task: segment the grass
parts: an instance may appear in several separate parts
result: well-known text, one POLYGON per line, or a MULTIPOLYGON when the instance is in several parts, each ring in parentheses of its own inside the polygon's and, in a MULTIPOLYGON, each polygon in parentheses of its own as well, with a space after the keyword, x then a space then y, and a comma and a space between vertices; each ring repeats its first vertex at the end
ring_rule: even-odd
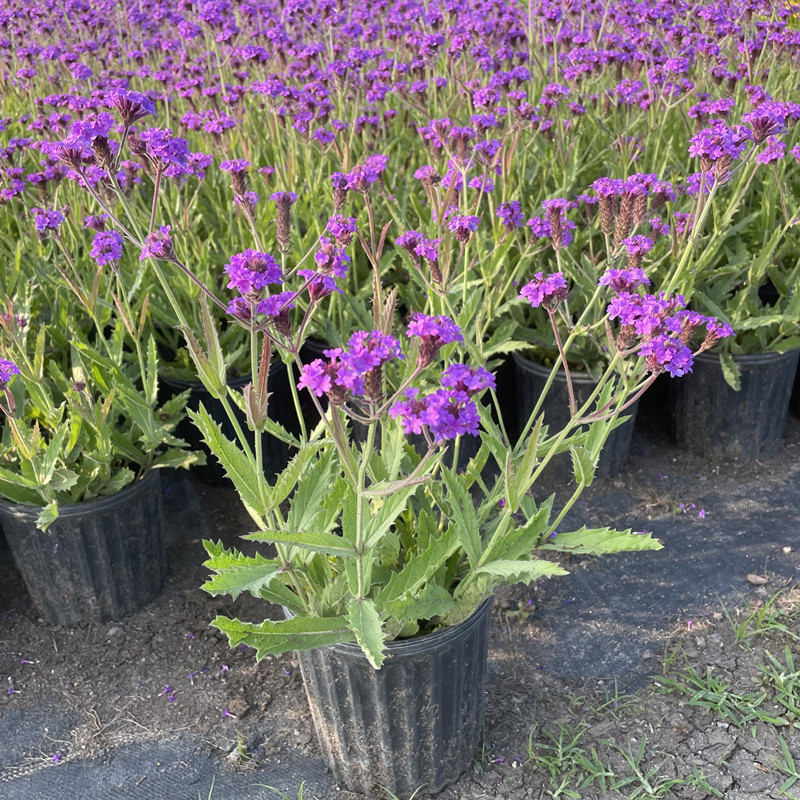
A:
POLYGON ((744 615, 744 619, 735 619, 723 605, 723 610, 734 631, 736 643, 748 646, 751 639, 774 634, 781 634, 796 641, 800 640, 800 636, 789 628, 787 624, 793 618, 792 607, 797 605, 796 590, 783 589, 771 597, 766 603, 744 611, 738 609, 735 613, 737 617, 744 615))

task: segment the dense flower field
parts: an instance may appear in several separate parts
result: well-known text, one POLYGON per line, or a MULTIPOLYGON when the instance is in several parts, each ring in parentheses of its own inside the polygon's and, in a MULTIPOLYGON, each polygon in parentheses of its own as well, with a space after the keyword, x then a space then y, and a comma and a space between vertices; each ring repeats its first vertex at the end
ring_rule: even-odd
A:
MULTIPOLYGON (((84 272, 109 263, 137 277, 130 285, 145 289, 138 252, 123 252, 122 237, 110 231, 80 184, 78 170, 101 200, 115 181, 136 208, 150 210, 156 161, 161 158, 159 229, 233 312, 237 310, 222 270, 233 254, 254 247, 295 268, 315 253, 316 268, 362 299, 371 289, 368 258, 343 253, 359 222, 375 255, 383 223, 391 220, 380 266, 386 283, 399 286, 405 308, 425 308, 426 283, 460 280, 471 341, 484 341, 486 358, 525 346, 552 347, 547 316, 518 304, 518 287, 537 272, 565 271, 577 295, 570 310, 582 313, 606 267, 645 268, 653 284, 693 296, 696 310, 717 314, 738 329, 732 352, 796 343, 798 237, 792 228, 797 190, 796 75, 800 38, 790 6, 768 2, 363 2, 108 2, 3 3, 2 13, 3 100, 2 239, 6 268, 2 288, 23 312, 31 304, 27 286, 52 283, 54 245, 35 236, 57 231, 60 245, 85 257, 84 272), (764 315, 764 286, 776 295, 764 315), (369 204, 351 201, 371 187, 369 204), (117 90, 136 92, 125 105, 117 90), (129 140, 130 152, 119 151, 119 138, 129 140), (512 318, 498 326, 498 314, 507 310, 512 318)), ((334 296, 322 338, 335 343, 370 323, 367 306, 334 296)), ((150 308, 162 338, 170 315, 155 296, 150 308)), ((199 290, 186 275, 173 274, 176 292, 194 298, 199 290)), ((581 364, 590 371, 603 356, 587 338, 581 364)), ((144 253, 159 247, 158 229, 144 253)))

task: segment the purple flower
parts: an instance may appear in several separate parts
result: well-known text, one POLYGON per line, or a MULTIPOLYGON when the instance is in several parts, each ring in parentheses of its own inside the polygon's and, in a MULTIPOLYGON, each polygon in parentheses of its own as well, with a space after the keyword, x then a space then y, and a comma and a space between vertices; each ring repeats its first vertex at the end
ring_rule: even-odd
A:
POLYGON ((279 206, 285 205, 290 206, 296 202, 298 198, 297 194, 293 192, 279 191, 270 195, 270 199, 279 206))
POLYGON ((511 201, 498 204, 496 215, 501 221, 505 228, 509 230, 522 226, 524 221, 524 217, 521 210, 521 206, 519 201, 511 201))
POLYGON ((220 171, 225 171, 231 174, 240 174, 245 172, 247 168, 251 166, 251 162, 241 159, 234 159, 232 160, 227 160, 222 162, 220 166, 220 171))
POLYGON ((11 379, 15 375, 19 375, 20 371, 17 365, 12 361, 5 359, 0 359, 0 390, 5 389, 11 379))
POLYGON ((599 285, 604 286, 610 286, 615 292, 620 293, 625 292, 627 293, 640 286, 649 286, 651 281, 647 278, 643 269, 639 268, 637 269, 607 269, 599 281, 599 285))
POLYGON ((689 155, 700 158, 701 168, 704 172, 711 170, 717 160, 721 160, 727 166, 741 155, 745 148, 748 137, 744 130, 734 130, 719 119, 712 126, 702 129, 690 139, 689 155))
POLYGON ((92 229, 98 231, 103 231, 105 228, 105 221, 110 217, 106 214, 101 214, 99 215, 86 215, 84 222, 84 229, 92 229))
POLYGON ((86 147, 91 147, 97 137, 107 138, 116 125, 114 118, 110 113, 103 112, 99 114, 90 114, 83 119, 73 123, 68 136, 63 143, 64 147, 70 149, 74 148, 79 149, 86 147))
POLYGON ((781 160, 785 157, 786 149, 786 145, 784 141, 776 137, 772 137, 767 142, 766 146, 756 155, 756 159, 759 163, 768 164, 781 160))
POLYGON ((423 258, 427 261, 434 264, 438 262, 438 246, 442 239, 435 239, 431 240, 421 237, 420 238, 414 250, 417 255, 423 258))
POLYGON ((478 227, 480 223, 479 217, 474 215, 457 216, 448 221, 448 225, 449 229, 453 234, 457 241, 466 243, 473 233, 478 227))
POLYGON ((641 235, 637 235, 629 238, 622 239, 620 243, 625 246, 626 250, 629 255, 640 255, 649 252, 653 246, 653 241, 648 237, 641 235))
POLYGON ((245 298, 255 300, 259 299, 270 284, 279 284, 284 281, 280 267, 271 255, 253 250, 249 248, 243 252, 232 256, 230 261, 224 268, 230 279, 227 288, 237 289, 245 298))
POLYGON ((337 244, 346 247, 351 243, 354 236, 358 232, 357 220, 351 217, 347 217, 340 214, 337 214, 328 219, 327 229, 334 237, 337 244))
POLYGON ((420 367, 425 367, 432 363, 434 357, 440 348, 447 344, 455 342, 463 342, 463 337, 460 329, 450 318, 443 315, 435 316, 429 316, 414 312, 411 316, 407 330, 407 336, 420 338, 420 342, 418 363, 420 367))
POLYGON ((326 362, 322 359, 317 359, 302 367, 299 380, 297 385, 298 389, 307 388, 310 392, 318 397, 330 392, 333 386, 333 379, 336 373, 332 368, 333 361, 326 362))
POLYGON ((519 294, 520 298, 527 299, 534 308, 543 306, 547 309, 553 309, 568 296, 568 290, 566 280, 563 274, 559 272, 550 274, 545 278, 541 272, 535 274, 534 279, 524 286, 519 294))
POLYGON ((162 226, 158 230, 147 236, 139 259, 140 261, 150 257, 157 259, 167 260, 173 257, 174 253, 170 233, 170 225, 162 226))
POLYGON ((106 102, 116 108, 119 112, 125 125, 129 126, 148 115, 157 116, 155 104, 149 97, 141 93, 127 89, 115 89, 106 96, 106 102))
POLYGON ((139 134, 138 138, 145 146, 147 154, 153 161, 159 162, 162 168, 176 167, 183 168, 187 166, 190 154, 188 143, 185 139, 175 137, 170 129, 148 129, 139 134))
POLYGON ((110 230, 99 232, 94 236, 90 253, 91 257, 94 258, 99 266, 104 266, 107 264, 116 262, 121 258, 123 250, 123 236, 116 231, 110 230))
POLYGON ((441 177, 436 169, 433 166, 427 165, 415 170, 414 177, 420 181, 425 188, 429 188, 434 186, 441 182, 441 177))
POLYGON ((475 403, 465 394, 457 390, 441 388, 434 391, 425 396, 421 396, 418 389, 412 388, 403 393, 406 399, 396 401, 389 410, 390 416, 401 421, 405 434, 421 434, 426 426, 436 443, 467 434, 478 435, 479 415, 475 403))
POLYGON ((271 317, 277 317, 285 313, 290 309, 295 307, 293 300, 296 294, 291 291, 285 291, 268 297, 258 302, 257 311, 271 317))
POLYGON ((347 273, 348 266, 350 262, 350 257, 346 255, 343 249, 335 247, 333 241, 327 237, 321 236, 318 250, 315 254, 315 260, 319 272, 339 278, 344 278, 347 273))
POLYGON ((676 338, 663 334, 644 341, 641 346, 639 352, 640 356, 645 358, 648 368, 652 372, 657 372, 663 369, 673 377, 678 377, 692 371, 693 357, 691 350, 676 338))
POLYGON ((442 385, 456 391, 463 392, 470 397, 489 388, 495 389, 496 383, 494 375, 483 367, 476 368, 461 364, 453 364, 442 373, 442 385))
POLYGON ((65 215, 54 209, 44 209, 36 207, 31 209, 31 213, 34 218, 34 224, 37 231, 41 234, 45 234, 50 231, 58 231, 59 227, 65 220, 65 215))

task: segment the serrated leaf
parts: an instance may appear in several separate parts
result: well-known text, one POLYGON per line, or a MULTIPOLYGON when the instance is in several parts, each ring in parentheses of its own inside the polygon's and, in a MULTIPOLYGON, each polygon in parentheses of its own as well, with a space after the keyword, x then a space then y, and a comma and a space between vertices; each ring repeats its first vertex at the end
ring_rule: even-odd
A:
POLYGON ((570 574, 556 563, 540 559, 530 561, 508 560, 501 560, 490 562, 478 568, 477 572, 502 578, 504 582, 523 582, 528 583, 543 577, 570 574))
POLYGON ((190 451, 174 448, 170 448, 156 458, 150 468, 180 468, 187 469, 192 466, 199 465, 204 465, 206 462, 206 456, 204 452, 200 451, 190 451))
POLYGON ((480 558, 481 552, 481 538, 472 498, 463 485, 458 475, 447 467, 442 467, 441 474, 448 491, 448 495, 451 517, 459 539, 472 567, 476 566, 480 558))
POLYGON ((589 487, 594 479, 597 463, 585 447, 579 445, 570 447, 570 454, 572 461, 573 471, 577 484, 589 487))
POLYGON ((268 559, 258 554, 254 556, 247 556, 235 550, 227 550, 219 543, 204 541, 204 546, 209 557, 203 565, 216 573, 201 588, 212 595, 229 594, 235 599, 243 592, 247 591, 257 597, 261 596, 261 591, 269 585, 282 567, 282 563, 275 559, 268 559))
POLYGON ((731 354, 729 353, 720 353, 720 364, 725 382, 735 391, 740 391, 741 387, 741 373, 731 354))
MULTIPOLYGON (((381 499, 379 509, 371 514, 365 524, 366 541, 365 547, 374 547, 389 530, 397 518, 406 508, 409 497, 417 491, 417 484, 404 488, 387 497, 381 499)), ((379 503, 373 500, 370 504, 371 509, 379 503)))
POLYGON ((411 558, 407 564, 398 572, 394 573, 377 598, 379 604, 386 605, 408 593, 413 594, 425 583, 458 548, 459 542, 455 529, 455 525, 451 525, 439 538, 432 541, 424 551, 411 558))
POLYGON ((257 662, 268 654, 279 655, 290 650, 307 650, 339 643, 355 641, 354 635, 347 626, 347 620, 342 617, 307 617, 298 615, 290 619, 277 621, 269 620, 256 624, 220 616, 216 617, 210 624, 226 635, 232 648, 243 643, 255 649, 257 662))
POLYGON ((445 588, 436 584, 427 584, 417 597, 404 597, 385 606, 385 612, 400 623, 408 621, 426 620, 445 615, 455 604, 455 600, 445 588))
POLYGON ((549 538, 545 543, 541 545, 541 549, 554 550, 573 553, 597 555, 649 550, 659 550, 663 548, 662 544, 648 532, 632 533, 630 529, 623 531, 610 528, 590 529, 583 527, 579 531, 559 533, 553 538, 549 538))
POLYGON ((287 529, 294 531, 315 530, 320 528, 319 519, 324 510, 321 500, 327 493, 333 480, 332 452, 328 451, 319 455, 316 462, 305 473, 291 501, 291 507, 287 516, 286 525, 287 529))
POLYGON ((384 636, 382 622, 374 601, 368 598, 352 598, 348 604, 348 611, 347 620, 351 631, 355 634, 356 640, 373 668, 380 669, 385 657, 384 650, 384 636))
POLYGON ((223 436, 219 424, 214 421, 201 403, 197 411, 188 410, 189 416, 200 431, 206 444, 222 465, 227 475, 233 483, 243 502, 260 516, 264 516, 266 512, 260 493, 260 478, 253 459, 249 458, 238 446, 223 436))
POLYGON ((299 481, 307 464, 323 444, 317 441, 303 444, 295 455, 283 469, 278 476, 270 493, 270 505, 277 508, 291 493, 299 481))
POLYGON ((274 530, 266 530, 245 534, 242 538, 254 541, 284 544, 332 556, 343 557, 355 557, 356 553, 353 547, 340 536, 328 533, 307 531, 295 532, 286 532, 274 530))
POLYGON ((43 507, 37 517, 36 527, 44 532, 58 517, 58 506, 55 500, 53 500, 43 507))

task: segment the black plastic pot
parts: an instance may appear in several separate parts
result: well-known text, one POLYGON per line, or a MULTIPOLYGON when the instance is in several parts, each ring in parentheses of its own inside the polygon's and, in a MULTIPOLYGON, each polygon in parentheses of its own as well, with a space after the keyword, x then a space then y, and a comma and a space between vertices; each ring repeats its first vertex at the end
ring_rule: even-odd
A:
POLYGON ((380 670, 372 669, 358 645, 344 644, 297 653, 321 752, 335 779, 350 789, 375 798, 375 787, 382 786, 401 797, 409 797, 422 785, 426 795, 434 794, 457 779, 469 766, 480 739, 491 612, 491 597, 470 618, 459 624, 428 635, 387 644, 388 656, 380 670))
POLYGON ((59 506, 59 515, 45 533, 37 529, 35 523, 41 509, 0 500, 0 521, 17 566, 23 578, 34 605, 43 618, 54 624, 74 625, 83 620, 98 622, 116 620, 139 610, 158 595, 167 570, 162 531, 163 520, 161 482, 158 470, 152 470, 143 479, 114 495, 81 503, 59 506))
POLYGON ((783 353, 771 352, 761 354, 733 356, 741 374, 741 389, 737 393, 725 381, 717 353, 702 353, 696 357, 692 373, 670 383, 673 431, 678 445, 695 454, 716 459, 750 459, 769 456, 779 449, 786 423, 790 398, 800 350, 783 353))
MULTIPOLYGON (((550 375, 551 368, 539 364, 515 352, 513 358, 516 369, 516 394, 517 412, 520 429, 526 423, 542 392, 550 375)), ((629 419, 611 431, 602 450, 595 475, 596 479, 612 477, 621 472, 628 456, 638 407, 638 401, 621 414, 629 419)), ((563 371, 559 371, 542 405, 544 420, 551 432, 556 432, 565 426, 570 420, 568 389, 563 371)), ((585 403, 597 385, 596 381, 586 373, 571 371, 571 375, 576 401, 579 406, 585 403)), ((569 480, 573 474, 571 457, 566 453, 554 457, 545 471, 550 478, 569 480)))
MULTIPOLYGON (((158 378, 169 397, 189 389, 190 395, 186 407, 196 412, 201 403, 214 421, 220 425, 223 436, 232 441, 237 441, 236 433, 221 402, 212 396, 200 382, 183 380, 163 374, 158 378)), ((279 361, 270 368, 268 384, 269 397, 269 416, 288 428, 292 427, 291 423, 296 417, 288 383, 288 372, 284 364, 279 361)), ((188 417, 177 426, 176 435, 185 440, 193 449, 206 452, 207 465, 194 468, 195 474, 206 483, 218 485, 228 482, 224 469, 207 447, 200 432, 188 417)), ((281 471, 288 459, 288 445, 266 433, 261 435, 265 475, 271 477, 281 471)), ((252 448, 256 439, 253 432, 248 429, 245 415, 235 406, 236 417, 252 448)), ((228 387, 239 391, 251 381, 250 375, 228 379, 228 387)))
POLYGON ((793 388, 791 399, 791 409, 793 410, 795 415, 800 417, 800 365, 796 371, 793 388))

